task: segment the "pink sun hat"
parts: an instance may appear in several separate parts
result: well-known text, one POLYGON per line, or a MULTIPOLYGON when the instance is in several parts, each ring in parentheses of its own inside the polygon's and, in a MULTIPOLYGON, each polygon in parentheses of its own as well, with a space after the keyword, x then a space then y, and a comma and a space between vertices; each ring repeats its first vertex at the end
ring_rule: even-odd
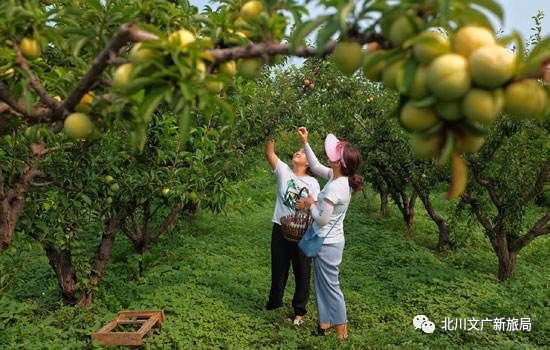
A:
POLYGON ((344 147, 345 143, 337 139, 335 135, 331 134, 327 134, 325 141, 325 149, 327 156, 331 162, 341 161, 342 165, 346 167, 343 156, 344 147))

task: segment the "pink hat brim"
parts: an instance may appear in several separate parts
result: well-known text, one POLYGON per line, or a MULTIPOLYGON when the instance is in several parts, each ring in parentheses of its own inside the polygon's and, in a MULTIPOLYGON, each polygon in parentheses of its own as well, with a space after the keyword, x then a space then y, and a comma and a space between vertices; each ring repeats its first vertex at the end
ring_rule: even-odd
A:
POLYGON ((338 147, 339 141, 333 134, 329 134, 326 136, 325 143, 325 149, 327 156, 331 162, 335 162, 341 159, 341 155, 340 151, 338 147))

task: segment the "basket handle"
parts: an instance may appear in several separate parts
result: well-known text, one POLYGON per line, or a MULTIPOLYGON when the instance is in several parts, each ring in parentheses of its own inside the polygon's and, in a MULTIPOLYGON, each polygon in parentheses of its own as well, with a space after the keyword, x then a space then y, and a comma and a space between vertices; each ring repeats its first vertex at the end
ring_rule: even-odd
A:
POLYGON ((298 198, 299 196, 301 199, 302 191, 304 191, 304 189, 309 197, 309 189, 308 191, 307 187, 302 187, 298 194, 298 198))
MULTIPOLYGON (((298 194, 299 199, 303 198, 302 197, 302 191, 303 193, 304 189, 309 197, 309 189, 308 191, 307 187, 302 187, 298 194)), ((298 209, 295 211, 295 215, 297 215, 299 211, 304 211, 307 209, 305 208, 303 209, 298 209)))

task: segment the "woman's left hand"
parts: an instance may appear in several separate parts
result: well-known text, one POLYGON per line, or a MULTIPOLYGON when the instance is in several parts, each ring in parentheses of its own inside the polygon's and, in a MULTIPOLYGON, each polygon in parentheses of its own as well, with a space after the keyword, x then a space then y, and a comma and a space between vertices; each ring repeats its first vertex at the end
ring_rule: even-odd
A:
POLYGON ((304 199, 300 199, 296 201, 296 208, 300 210, 304 209, 306 206, 306 201, 304 199))
POLYGON ((313 197, 309 195, 305 200, 305 204, 306 208, 310 208, 311 206, 315 201, 313 197))

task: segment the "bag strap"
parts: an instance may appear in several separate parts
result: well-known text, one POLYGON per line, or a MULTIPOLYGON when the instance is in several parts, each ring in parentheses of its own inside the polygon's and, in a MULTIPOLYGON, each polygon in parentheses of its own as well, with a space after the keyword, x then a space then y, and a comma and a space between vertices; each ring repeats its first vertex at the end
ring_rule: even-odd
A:
POLYGON ((330 233, 335 226, 339 221, 342 216, 346 213, 344 212, 340 214, 338 218, 334 223, 330 229, 327 233, 326 235, 322 236, 319 235, 319 237, 326 238, 330 233))

